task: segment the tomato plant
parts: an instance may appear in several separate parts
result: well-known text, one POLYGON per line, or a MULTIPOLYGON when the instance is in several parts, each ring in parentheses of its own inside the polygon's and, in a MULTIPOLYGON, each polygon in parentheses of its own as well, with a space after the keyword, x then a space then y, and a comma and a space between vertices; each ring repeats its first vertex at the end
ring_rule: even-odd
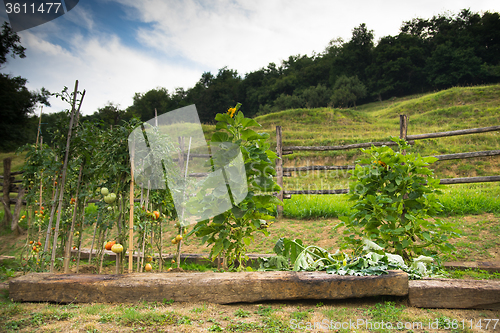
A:
POLYGON ((435 254, 439 251, 448 251, 455 248, 447 241, 450 236, 457 236, 454 232, 454 225, 441 220, 435 217, 441 211, 442 206, 437 197, 441 186, 429 166, 438 159, 434 157, 422 157, 416 153, 402 154, 402 150, 411 148, 404 140, 392 139, 398 143, 400 151, 393 151, 391 147, 384 146, 361 150, 369 156, 360 160, 352 172, 349 196, 351 201, 355 201, 352 215, 339 217, 347 227, 344 233, 349 235, 344 238, 349 247, 353 245, 360 248, 363 236, 370 239, 384 248, 402 256, 406 260, 421 255, 430 255, 435 254))

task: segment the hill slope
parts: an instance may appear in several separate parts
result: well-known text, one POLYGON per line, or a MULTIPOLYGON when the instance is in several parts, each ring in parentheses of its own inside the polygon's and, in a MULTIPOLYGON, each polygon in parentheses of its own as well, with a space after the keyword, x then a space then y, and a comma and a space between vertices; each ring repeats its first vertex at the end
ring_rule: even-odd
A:
MULTIPOLYGON (((282 125, 284 145, 339 145, 352 143, 390 140, 390 136, 399 136, 399 114, 409 115, 408 135, 500 125, 500 85, 490 85, 472 87, 458 87, 433 93, 367 104, 357 109, 333 109, 329 108, 288 110, 262 116, 255 118, 271 136, 275 141, 275 126, 282 125)), ((500 136, 497 131, 488 133, 467 135, 417 141, 413 148, 423 156, 500 149, 500 136)), ((434 166, 437 174, 440 178, 455 177, 467 177, 499 174, 500 157, 487 157, 464 160, 454 160, 437 162, 434 166)), ((352 164, 362 153, 358 150, 306 153, 301 152, 285 156, 285 166, 322 164, 327 165, 341 165, 352 164)))

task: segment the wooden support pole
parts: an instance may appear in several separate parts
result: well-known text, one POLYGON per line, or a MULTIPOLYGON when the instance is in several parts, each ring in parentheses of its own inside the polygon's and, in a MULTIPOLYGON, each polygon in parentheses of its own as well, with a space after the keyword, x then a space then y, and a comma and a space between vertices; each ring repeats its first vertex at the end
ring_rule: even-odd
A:
POLYGON ((4 208, 4 215, 3 224, 5 227, 9 226, 12 220, 12 215, 10 207, 10 198, 9 194, 11 186, 11 166, 12 158, 8 157, 3 160, 4 175, 3 176, 3 195, 2 200, 4 208))
POLYGON ((131 172, 130 170, 131 178, 130 184, 129 203, 129 239, 128 254, 129 252, 128 259, 128 273, 133 273, 133 235, 134 237, 133 229, 134 221, 133 223, 134 211, 134 146, 132 146, 131 152, 131 172))
MULTIPOLYGON (((408 121, 409 119, 407 115, 400 115, 400 134, 399 138, 404 140, 407 141, 407 133, 408 121)), ((403 150, 401 154, 406 155, 406 150, 403 150)))
POLYGON ((76 98, 78 90, 78 80, 76 80, 75 85, 73 96, 72 107, 67 138, 64 161, 63 162, 63 166, 60 184, 59 185, 60 189, 58 201, 58 205, 57 216, 54 234, 52 251, 50 267, 50 272, 53 273, 54 271, 55 259, 57 247, 57 243, 59 234, 59 230, 63 207, 64 185, 65 185, 66 177, 69 155, 72 132, 76 112, 76 98))
MULTIPOLYGON (((276 167, 277 183, 281 189, 278 195, 278 200, 283 201, 283 172, 282 149, 282 126, 276 126, 276 137, 277 143, 276 150, 278 157, 276 161, 276 167)), ((277 208, 277 212, 278 218, 281 218, 283 214, 283 206, 278 205, 277 208)))

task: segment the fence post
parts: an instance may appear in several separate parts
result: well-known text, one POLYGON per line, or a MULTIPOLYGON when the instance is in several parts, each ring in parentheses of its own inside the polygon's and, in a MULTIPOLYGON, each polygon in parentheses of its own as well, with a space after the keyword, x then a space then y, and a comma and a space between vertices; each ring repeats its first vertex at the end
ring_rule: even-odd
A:
MULTIPOLYGON (((399 138, 404 140, 407 141, 407 130, 409 117, 406 115, 400 115, 400 134, 399 138)), ((403 150, 402 153, 404 155, 406 154, 406 150, 403 150)))
MULTIPOLYGON (((280 126, 276 126, 276 137, 277 143, 276 150, 278 157, 276 161, 276 167, 277 183, 281 188, 280 192, 278 194, 278 199, 283 202, 283 172, 282 149, 282 127, 280 126)), ((279 218, 281 218, 283 214, 283 206, 277 206, 278 219, 279 218)))
POLYGON ((3 173, 3 195, 2 199, 4 208, 4 213, 3 226, 5 227, 10 226, 12 219, 12 215, 10 207, 10 198, 9 194, 11 189, 11 164, 12 158, 8 157, 3 160, 4 175, 3 173))

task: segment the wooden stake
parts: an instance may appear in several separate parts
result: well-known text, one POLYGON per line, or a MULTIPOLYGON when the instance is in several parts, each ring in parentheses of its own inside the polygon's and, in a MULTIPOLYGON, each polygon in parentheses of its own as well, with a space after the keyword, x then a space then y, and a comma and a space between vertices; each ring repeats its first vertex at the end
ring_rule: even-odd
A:
MULTIPOLYGON (((400 115, 400 139, 407 141, 407 133, 408 121, 409 119, 407 115, 400 115)), ((406 150, 403 150, 401 154, 406 155, 406 150)))
MULTIPOLYGON (((277 145, 276 149, 278 157, 276 161, 276 171, 277 183, 281 189, 278 195, 278 199, 283 202, 283 172, 282 149, 282 126, 276 126, 276 135, 277 145)), ((283 206, 279 205, 281 206, 277 206, 277 212, 278 218, 281 218, 283 214, 283 206)))
MULTIPOLYGON (((55 199, 57 198, 59 192, 59 187, 54 185, 54 187, 52 199, 52 203, 51 212, 49 220, 48 228, 46 233, 46 237, 44 247, 44 252, 47 252, 49 249, 51 230, 52 232, 52 225, 54 216, 56 209, 55 199)), ((56 163, 57 161, 57 156, 56 158, 56 163)), ((55 180, 56 178, 57 180, 57 174, 56 176, 55 180)))
POLYGON ((37 148, 39 139, 39 137, 41 129, 41 119, 42 115, 43 105, 41 105, 40 108, 40 112, 38 128, 36 141, 35 148, 37 148))
POLYGON ((79 200, 78 199, 79 191, 85 160, 84 160, 81 165, 80 167, 78 179, 77 181, 76 196, 74 204, 72 220, 68 237, 66 245, 64 260, 64 273, 69 273, 69 264, 71 257, 71 253, 72 241, 77 212, 78 204, 79 200))
POLYGON ((134 147, 132 147, 131 152, 131 179, 130 183, 129 202, 129 244, 128 248, 129 253, 128 262, 128 272, 132 274, 133 268, 133 235, 134 237, 133 229, 134 223, 133 219, 134 215, 134 147))
POLYGON ((89 264, 91 264, 92 255, 94 246, 95 239, 97 228, 97 222, 99 218, 99 213, 98 211, 97 220, 95 223, 95 225, 93 235, 91 246, 90 252, 89 255, 89 264))
POLYGON ((102 270, 103 263, 104 251, 104 243, 106 239, 107 229, 106 229, 103 234, 104 235, 103 239, 100 243, 101 249, 101 254, 100 258, 99 269, 98 273, 101 274, 102 270))
POLYGON ((74 120, 76 111, 75 104, 76 106, 76 99, 78 88, 78 80, 76 80, 75 85, 73 96, 72 112, 71 113, 68 133, 66 146, 65 157, 63 164, 62 177, 61 177, 59 198, 58 211, 55 228, 53 244, 51 260, 50 271, 52 274, 54 271, 54 266, 57 246, 57 242, 61 217, 62 213, 63 206, 63 202, 64 186, 66 179, 66 175, 69 156, 70 145, 73 125, 74 120))

